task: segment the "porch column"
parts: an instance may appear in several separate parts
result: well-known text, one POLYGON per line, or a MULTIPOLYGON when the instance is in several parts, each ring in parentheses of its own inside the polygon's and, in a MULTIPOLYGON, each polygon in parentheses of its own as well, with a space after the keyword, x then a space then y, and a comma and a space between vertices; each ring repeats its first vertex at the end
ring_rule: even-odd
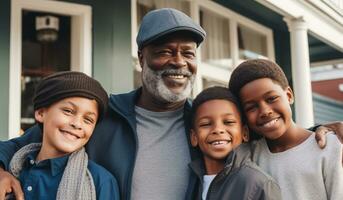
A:
POLYGON ((295 96, 295 117, 296 123, 300 125, 305 128, 313 126, 314 122, 313 106, 312 97, 311 81, 310 74, 310 67, 309 52, 307 32, 307 25, 304 19, 301 17, 292 19, 286 18, 284 19, 287 23, 290 34, 291 46, 292 75, 293 81, 293 88, 295 96))

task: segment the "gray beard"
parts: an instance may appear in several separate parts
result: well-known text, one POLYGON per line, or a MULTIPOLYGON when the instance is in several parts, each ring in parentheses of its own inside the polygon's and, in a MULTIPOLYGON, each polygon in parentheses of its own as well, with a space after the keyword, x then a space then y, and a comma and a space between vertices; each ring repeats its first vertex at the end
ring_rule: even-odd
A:
POLYGON ((183 101, 190 96, 190 95, 192 91, 192 87, 196 76, 187 70, 177 69, 166 69, 155 71, 151 69, 145 64, 144 68, 146 68, 142 70, 142 80, 143 84, 150 94, 151 94, 157 99, 163 102, 167 102, 172 103, 183 101), (169 90, 168 88, 165 84, 161 75, 167 71, 172 72, 179 74, 189 74, 190 76, 189 80, 186 86, 183 91, 179 93, 175 93, 169 90))

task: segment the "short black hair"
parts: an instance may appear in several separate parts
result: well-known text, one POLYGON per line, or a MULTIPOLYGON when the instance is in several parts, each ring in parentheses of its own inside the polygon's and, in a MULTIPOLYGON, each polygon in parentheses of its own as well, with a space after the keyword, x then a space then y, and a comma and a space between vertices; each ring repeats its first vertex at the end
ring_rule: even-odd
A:
POLYGON ((226 100, 233 103, 238 109, 239 111, 242 123, 244 124, 245 120, 244 121, 242 110, 239 103, 238 99, 228 88, 219 86, 213 86, 215 87, 210 87, 204 90, 196 96, 196 97, 193 101, 191 112, 191 118, 192 128, 194 128, 194 124, 197 110, 200 106, 201 105, 206 102, 212 100, 226 100))
POLYGON ((229 89, 239 98, 239 93, 242 87, 251 82, 258 79, 264 78, 268 78, 272 79, 275 83, 279 84, 285 90, 289 85, 288 81, 283 71, 279 65, 272 61, 265 59, 251 59, 241 63, 238 67, 233 70, 229 83, 229 89))

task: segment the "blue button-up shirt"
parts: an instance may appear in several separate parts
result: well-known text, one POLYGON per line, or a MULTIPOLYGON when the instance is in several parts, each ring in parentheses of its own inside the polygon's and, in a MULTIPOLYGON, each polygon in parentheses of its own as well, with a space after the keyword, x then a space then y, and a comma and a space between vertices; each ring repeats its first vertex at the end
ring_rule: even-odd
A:
MULTIPOLYGON (((31 200, 56 199, 57 192, 59 184, 61 180, 64 170, 68 161, 69 155, 57 158, 44 160, 38 163, 35 162, 35 159, 38 153, 39 152, 33 152, 27 156, 26 160, 23 166, 23 169, 20 173, 19 179, 25 196, 25 200, 31 200)), ((96 195, 97 199, 105 200, 106 199, 112 199, 119 200, 119 191, 117 182, 115 178, 106 170, 104 168, 89 160, 88 164, 88 168, 92 176, 96 190, 96 195)))

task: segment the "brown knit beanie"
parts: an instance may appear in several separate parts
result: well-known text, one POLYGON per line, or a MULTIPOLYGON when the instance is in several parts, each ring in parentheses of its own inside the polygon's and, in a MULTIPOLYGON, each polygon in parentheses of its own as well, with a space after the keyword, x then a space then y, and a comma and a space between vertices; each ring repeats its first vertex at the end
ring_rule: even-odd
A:
POLYGON ((93 99, 97 101, 99 110, 99 119, 102 118, 106 111, 108 100, 108 95, 104 89, 98 81, 81 72, 69 71, 64 71, 55 73, 44 78, 40 81, 36 88, 35 95, 33 100, 34 106, 34 110, 36 110, 43 107, 47 107, 60 100, 71 97, 84 97, 89 99, 93 99))

